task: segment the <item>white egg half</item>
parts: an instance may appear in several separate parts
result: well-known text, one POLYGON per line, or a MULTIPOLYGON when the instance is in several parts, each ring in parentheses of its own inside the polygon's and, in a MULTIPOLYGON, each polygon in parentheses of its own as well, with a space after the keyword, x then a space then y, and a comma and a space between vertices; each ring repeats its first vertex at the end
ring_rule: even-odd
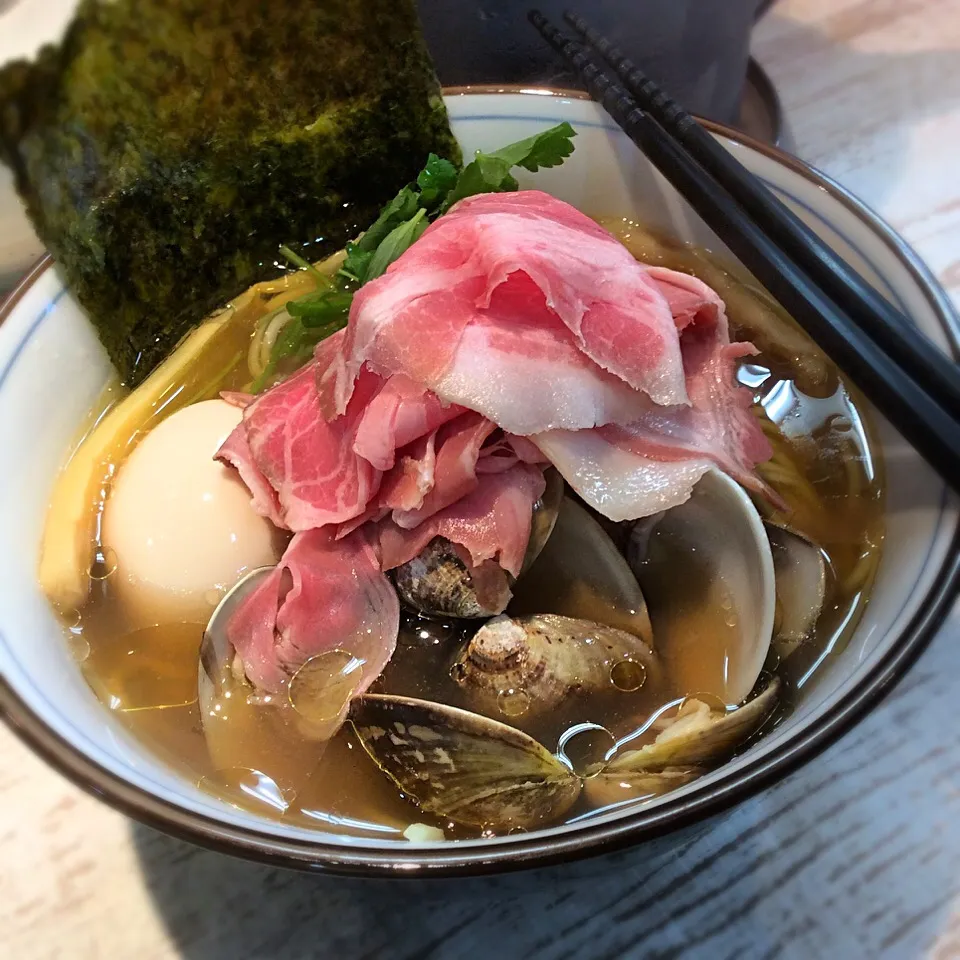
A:
POLYGON ((103 545, 118 566, 110 578, 132 627, 181 621, 206 622, 224 592, 251 568, 276 563, 283 548, 283 537, 270 522, 253 511, 250 494, 234 470, 212 459, 219 447, 241 420, 241 409, 217 399, 186 406, 162 422, 145 437, 119 469, 105 507, 101 535, 103 545))

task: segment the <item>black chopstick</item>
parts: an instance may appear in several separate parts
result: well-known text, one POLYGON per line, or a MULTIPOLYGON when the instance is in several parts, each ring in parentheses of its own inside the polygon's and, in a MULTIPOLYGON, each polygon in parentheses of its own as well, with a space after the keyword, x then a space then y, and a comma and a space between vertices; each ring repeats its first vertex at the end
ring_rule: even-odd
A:
POLYGON ((960 411, 960 377, 957 366, 858 274, 856 270, 819 238, 756 177, 751 174, 690 115, 637 67, 624 53, 587 24, 583 18, 567 10, 563 18, 610 65, 639 107, 651 115, 741 206, 754 222, 763 226, 764 232, 785 252, 884 349, 898 357, 900 365, 914 377, 919 379, 939 403, 960 411))
POLYGON ((567 37, 535 10, 529 17, 546 41, 575 68, 594 97, 601 102, 622 129, 752 273, 848 375, 890 421, 952 486, 960 487, 960 410, 943 403, 926 390, 922 379, 914 377, 899 364, 896 354, 884 350, 782 249, 744 211, 741 205, 680 145, 616 83, 606 76, 588 57, 581 44, 567 37))

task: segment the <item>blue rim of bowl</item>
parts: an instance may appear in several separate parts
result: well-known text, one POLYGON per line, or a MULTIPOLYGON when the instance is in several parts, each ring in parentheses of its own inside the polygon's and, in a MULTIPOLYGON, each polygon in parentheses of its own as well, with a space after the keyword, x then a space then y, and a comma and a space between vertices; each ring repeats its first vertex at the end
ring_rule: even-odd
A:
MULTIPOLYGON (((671 832, 721 812, 801 767, 847 732, 900 681, 942 625, 960 588, 960 525, 958 521, 946 559, 895 647, 859 681, 857 687, 806 729, 771 751, 699 792, 629 814, 610 823, 585 824, 571 833, 526 838, 520 835, 508 844, 463 848, 459 844, 439 845, 435 848, 376 850, 281 837, 252 829, 230 825, 165 801, 131 784, 83 755, 32 711, 7 682, 0 676, 0 716, 18 737, 67 779, 131 818, 180 839, 226 854, 300 870, 372 877, 432 877, 471 876, 548 866, 616 851, 671 832)), ((702 120, 709 131, 754 150, 817 185, 865 224, 904 264, 935 313, 948 340, 953 360, 960 358, 960 320, 944 290, 913 250, 877 215, 831 178, 792 156, 724 125, 702 120)), ((48 255, 39 261, 0 305, 0 323, 53 261, 48 255)), ((446 95, 534 92, 507 84, 449 88, 446 95)), ((541 88, 536 94, 574 99, 591 99, 580 91, 541 88)))

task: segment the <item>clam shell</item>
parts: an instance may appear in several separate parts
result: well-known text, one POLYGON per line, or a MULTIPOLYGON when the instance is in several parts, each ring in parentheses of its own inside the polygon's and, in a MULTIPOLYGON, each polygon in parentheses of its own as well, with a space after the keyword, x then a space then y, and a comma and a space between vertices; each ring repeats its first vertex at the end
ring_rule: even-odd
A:
MULTIPOLYGON (((393 578, 400 598, 408 607, 428 617, 450 617, 460 619, 488 618, 504 612, 511 598, 511 577, 494 561, 488 561, 475 569, 464 560, 464 552, 445 538, 437 537, 416 557, 396 569, 393 578)), ((520 575, 524 575, 540 554, 553 531, 564 489, 562 479, 557 471, 550 469, 545 472, 546 490, 533 506, 530 536, 520 575)))
POLYGON ((635 750, 629 750, 619 754, 610 761, 604 769, 605 773, 616 775, 623 772, 649 772, 675 767, 688 767, 712 765, 726 759, 752 735, 773 710, 777 702, 781 685, 778 677, 774 676, 759 695, 733 711, 721 712, 694 698, 688 699, 677 716, 658 736, 654 742, 635 750))
POLYGON ((455 662, 452 674, 478 711, 496 714, 500 696, 508 693, 525 695, 529 705, 527 716, 551 711, 569 697, 618 690, 611 675, 614 666, 624 661, 632 661, 642 666, 648 680, 659 677, 659 666, 652 652, 644 641, 631 633, 591 621, 550 614, 514 618, 502 616, 488 622, 468 642, 455 662))
POLYGON ((711 469, 698 481, 689 500, 635 527, 627 557, 649 603, 656 651, 678 689, 708 692, 729 704, 741 703, 755 686, 771 644, 776 602, 774 570, 770 544, 760 516, 744 490, 724 473, 711 469))
POLYGON ((427 616, 463 619, 485 618, 497 615, 505 609, 511 597, 510 582, 507 574, 493 561, 489 561, 474 569, 469 568, 454 545, 443 537, 437 537, 416 557, 394 570, 393 577, 399 596, 405 605, 427 616))
POLYGON ((637 579, 623 555, 597 520, 583 507, 569 497, 563 497, 553 530, 537 561, 516 585, 509 611, 516 615, 540 613, 544 610, 573 617, 586 617, 637 635, 652 645, 652 633, 646 602, 637 579))
POLYGON ((825 599, 827 578, 827 563, 822 550, 807 538, 784 527, 765 520, 764 524, 771 545, 779 616, 773 644, 780 657, 785 659, 806 639, 810 636, 823 609, 825 599))
POLYGON ((556 822, 569 810, 580 794, 582 782, 541 744, 515 728, 468 711, 426 701, 402 697, 369 694, 355 700, 349 717, 365 750, 377 764, 423 811, 464 824, 501 832, 514 828, 530 829, 556 822))

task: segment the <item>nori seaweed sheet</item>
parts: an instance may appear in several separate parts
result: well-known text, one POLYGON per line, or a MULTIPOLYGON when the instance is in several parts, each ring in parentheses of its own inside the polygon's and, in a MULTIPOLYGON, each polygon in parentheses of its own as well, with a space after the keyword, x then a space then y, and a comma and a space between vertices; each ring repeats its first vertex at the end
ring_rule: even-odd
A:
POLYGON ((91 318, 120 374, 130 385, 141 381, 192 324, 251 284, 280 272, 275 265, 279 243, 310 243, 302 251, 314 261, 337 248, 375 218, 378 208, 418 172, 431 151, 459 162, 460 158, 411 0, 84 0, 61 45, 44 48, 34 63, 16 62, 0 71, 0 158, 11 166, 35 227, 91 318))

